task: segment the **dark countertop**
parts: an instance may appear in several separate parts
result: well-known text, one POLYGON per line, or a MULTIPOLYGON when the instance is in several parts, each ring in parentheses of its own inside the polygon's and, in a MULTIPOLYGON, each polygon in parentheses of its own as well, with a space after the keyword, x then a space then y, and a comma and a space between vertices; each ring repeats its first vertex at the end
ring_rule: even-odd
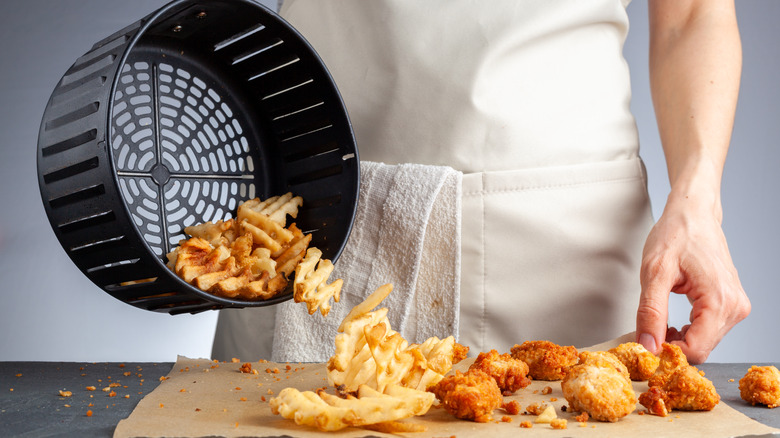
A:
POLYGON ((154 390, 160 382, 160 377, 167 376, 174 363, 123 363, 29 362, 0 362, 0 435, 12 437, 111 437, 118 422, 128 417, 139 401, 147 394, 154 390), (72 397, 63 397, 58 394, 60 390, 72 391, 72 397), (103 390, 109 387, 115 395, 103 390), (86 390, 92 386, 96 387, 94 391, 86 390), (90 409, 93 415, 86 416, 90 409))
MULTIPOLYGON (((128 417, 139 401, 159 384, 161 377, 168 374, 174 363, 124 363, 0 362, 0 435, 16 437, 44 437, 67 436, 90 437, 111 437, 118 422, 128 417), (60 390, 73 392, 69 398, 58 395, 60 390), (95 391, 86 390, 94 385, 95 391)), ((704 364, 699 367, 714 384, 723 402, 753 419, 770 426, 780 429, 780 409, 771 409, 761 406, 752 406, 741 400, 737 383, 751 365, 743 364, 704 364)))

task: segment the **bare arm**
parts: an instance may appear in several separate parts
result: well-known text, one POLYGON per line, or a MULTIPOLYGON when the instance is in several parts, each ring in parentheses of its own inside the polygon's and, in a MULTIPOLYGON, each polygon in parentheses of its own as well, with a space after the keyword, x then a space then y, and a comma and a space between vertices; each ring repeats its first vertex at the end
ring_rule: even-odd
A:
POLYGON ((666 159, 671 189, 663 214, 649 236, 644 249, 641 277, 642 291, 637 317, 637 340, 655 352, 664 340, 676 341, 693 363, 703 362, 726 333, 749 313, 750 305, 741 285, 721 228, 722 214, 720 194, 721 177, 730 141, 738 93, 741 67, 741 47, 733 0, 650 0, 650 80, 658 127, 666 159), (680 330, 670 329, 667 337, 668 295, 670 291, 686 295, 692 304, 691 323, 680 330))

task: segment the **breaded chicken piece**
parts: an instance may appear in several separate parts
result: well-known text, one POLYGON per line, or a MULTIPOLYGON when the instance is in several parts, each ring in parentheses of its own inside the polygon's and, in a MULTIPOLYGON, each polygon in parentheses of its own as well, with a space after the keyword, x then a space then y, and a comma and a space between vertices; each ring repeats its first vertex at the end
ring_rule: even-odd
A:
POLYGON ((597 355, 586 357, 586 362, 571 367, 561 383, 564 396, 568 402, 571 411, 587 412, 590 417, 600 421, 615 422, 633 412, 636 408, 637 398, 626 370, 625 374, 615 367, 613 362, 597 355))
POLYGON ((527 341, 520 345, 516 345, 510 349, 512 357, 524 361, 529 367, 529 375, 532 379, 549 381, 560 380, 566 375, 568 368, 578 363, 578 353, 576 348, 572 346, 560 346, 554 343, 547 341, 527 341))
POLYGON ((666 393, 658 386, 651 386, 648 390, 640 395, 638 400, 641 405, 645 407, 650 414, 664 417, 668 415, 668 411, 665 400, 666 393))
POLYGON ((648 385, 663 387, 665 383, 676 369, 689 365, 687 358, 679 346, 668 343, 662 343, 662 351, 658 354, 659 363, 654 374, 648 380, 648 385))
POLYGON ((753 365, 747 372, 744 377, 740 379, 739 384, 740 394, 742 399, 754 405, 761 404, 765 405, 769 408, 774 408, 780 405, 780 370, 774 366, 757 366, 753 365))
POLYGON ((626 366, 612 353, 605 351, 589 352, 591 351, 584 351, 579 354, 579 364, 587 364, 602 367, 607 367, 612 368, 619 372, 630 380, 630 375, 626 366))
POLYGON ((487 422, 492 421, 492 414, 494 410, 501 407, 503 401, 501 392, 495 380, 485 372, 474 369, 464 374, 458 371, 453 375, 447 376, 427 390, 434 393, 444 408, 456 418, 478 422, 487 422))
POLYGON ((651 386, 648 391, 640 395, 639 402, 648 409, 651 414, 663 416, 670 411, 674 410, 699 411, 710 411, 719 403, 720 397, 717 393, 714 386, 710 380, 704 377, 702 373, 695 367, 690 365, 682 365, 672 372, 662 386, 651 386))
POLYGON ((477 369, 482 371, 491 376, 496 382, 503 394, 510 394, 515 392, 519 389, 527 387, 532 381, 527 377, 529 370, 528 364, 518 359, 513 358, 510 354, 506 353, 500 355, 495 349, 488 352, 480 352, 474 363, 469 368, 469 370, 477 369))
POLYGON ((660 362, 660 358, 656 356, 642 345, 634 342, 630 342, 621 344, 614 348, 608 351, 613 354, 627 367, 631 380, 638 381, 647 381, 656 371, 660 362))

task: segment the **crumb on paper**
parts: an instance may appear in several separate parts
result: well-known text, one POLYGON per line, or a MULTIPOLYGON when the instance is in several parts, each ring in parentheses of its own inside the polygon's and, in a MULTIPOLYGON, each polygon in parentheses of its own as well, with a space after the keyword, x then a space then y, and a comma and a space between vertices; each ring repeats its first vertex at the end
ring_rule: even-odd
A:
POLYGON ((589 418, 589 414, 586 412, 581 412, 579 415, 575 416, 575 420, 581 423, 585 423, 587 422, 589 418))
POLYGON ((529 421, 524 421, 520 423, 520 427, 523 428, 532 428, 533 426, 533 424, 529 421))
POLYGON ((548 405, 545 403, 538 403, 538 402, 527 406, 526 411, 531 414, 534 415, 540 415, 546 409, 548 405))
POLYGON ((550 424, 553 429, 557 429, 561 430, 563 429, 567 429, 567 421, 568 420, 564 419, 557 418, 552 420, 550 424))
POLYGON ((521 410, 521 406, 517 400, 513 400, 511 401, 503 404, 502 408, 503 407, 505 411, 511 415, 515 415, 519 414, 521 410))
POLYGON ((554 406, 550 405, 545 408, 545 409, 542 413, 538 415, 534 422, 537 423, 548 424, 552 422, 555 418, 556 420, 557 416, 554 406))

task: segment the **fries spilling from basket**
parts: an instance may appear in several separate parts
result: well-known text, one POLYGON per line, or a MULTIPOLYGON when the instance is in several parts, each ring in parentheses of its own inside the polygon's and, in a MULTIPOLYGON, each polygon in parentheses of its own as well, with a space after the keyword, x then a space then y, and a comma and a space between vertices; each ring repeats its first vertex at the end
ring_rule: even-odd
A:
POLYGON ((169 268, 187 282, 204 291, 226 298, 252 300, 266 300, 276 296, 285 290, 294 273, 294 301, 307 303, 308 312, 312 314, 319 309, 323 316, 327 315, 331 307, 330 300, 339 301, 342 280, 338 279, 330 283, 326 283, 334 267, 330 261, 322 258, 322 251, 310 246, 311 234, 305 234, 292 223, 287 226, 287 217, 296 218, 303 201, 301 197, 289 193, 261 201, 257 198, 246 201, 239 206, 235 218, 185 227, 184 232, 189 238, 181 241, 167 256, 169 268))

